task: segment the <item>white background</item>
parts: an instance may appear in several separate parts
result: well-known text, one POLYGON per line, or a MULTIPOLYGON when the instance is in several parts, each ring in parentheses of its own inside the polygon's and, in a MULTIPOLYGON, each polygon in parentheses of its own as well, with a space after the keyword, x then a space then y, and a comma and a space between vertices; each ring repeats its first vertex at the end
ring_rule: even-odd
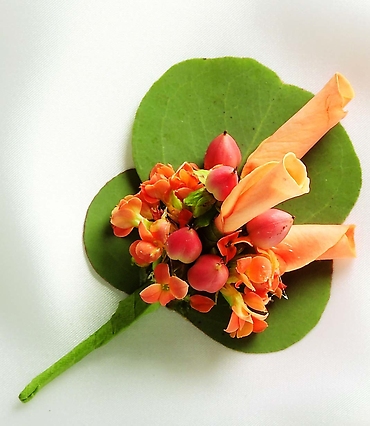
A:
POLYGON ((0 0, 0 359, 1 363, 0 420, 3 425, 118 425, 370 425, 370 287, 368 267, 370 165, 368 148, 369 136, 370 3, 366 1, 271 1, 99 0, 0 0), (122 295, 102 282, 91 270, 82 247, 82 228, 86 210, 95 193, 111 178, 133 164, 129 145, 134 113, 147 90, 171 65, 191 57, 251 56, 276 71, 283 80, 316 93, 337 70, 350 80, 358 96, 347 106, 349 114, 343 121, 362 163, 364 180, 361 196, 347 222, 357 223, 357 260, 336 262, 331 298, 319 324, 303 340, 282 352, 260 355, 248 355, 231 351, 209 339, 179 316, 164 309, 145 318, 48 385, 28 404, 20 404, 16 395, 34 377, 109 319, 122 295))

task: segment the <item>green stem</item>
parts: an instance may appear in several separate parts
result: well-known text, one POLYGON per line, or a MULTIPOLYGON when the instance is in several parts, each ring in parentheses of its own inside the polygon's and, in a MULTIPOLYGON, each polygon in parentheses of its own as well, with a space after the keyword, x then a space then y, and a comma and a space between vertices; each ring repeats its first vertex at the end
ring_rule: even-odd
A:
POLYGON ((94 333, 82 342, 51 366, 32 380, 19 395, 19 399, 24 403, 32 399, 39 390, 62 373, 82 359, 92 351, 109 342, 115 335, 124 330, 138 318, 157 309, 161 305, 157 304, 149 305, 143 302, 139 295, 139 290, 138 290, 120 302, 115 312, 108 322, 107 322, 94 333))

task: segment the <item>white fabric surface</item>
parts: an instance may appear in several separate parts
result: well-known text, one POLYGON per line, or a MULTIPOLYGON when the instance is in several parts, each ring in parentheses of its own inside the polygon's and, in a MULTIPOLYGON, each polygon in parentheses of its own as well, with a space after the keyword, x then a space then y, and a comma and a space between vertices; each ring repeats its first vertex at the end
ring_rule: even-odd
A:
POLYGON ((370 3, 366 1, 303 1, 139 0, 63 0, 0 0, 0 218, 0 338, 1 381, 0 394, 0 423, 6 425, 203 425, 370 425, 370 330, 368 265, 370 164, 368 147, 369 135, 370 3), (92 271, 85 256, 81 237, 85 212, 94 195, 110 178, 133 165, 129 143, 135 111, 147 90, 173 64, 192 57, 246 56, 254 58, 275 70, 284 81, 317 92, 336 70, 342 73, 352 82, 357 96, 348 106, 349 114, 343 121, 363 165, 362 195, 347 221, 357 224, 358 259, 336 263, 331 298, 319 324, 303 340, 282 352, 250 356, 232 351, 212 341, 179 316, 163 309, 145 318, 42 389, 32 401, 24 405, 17 400, 18 393, 34 377, 108 320, 122 295, 102 282, 92 271))

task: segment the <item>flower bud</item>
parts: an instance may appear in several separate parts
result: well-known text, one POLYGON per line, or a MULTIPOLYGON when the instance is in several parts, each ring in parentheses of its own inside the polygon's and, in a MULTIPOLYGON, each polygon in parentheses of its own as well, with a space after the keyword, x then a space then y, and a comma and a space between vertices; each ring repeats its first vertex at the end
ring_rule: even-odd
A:
POLYGON ((167 240, 166 245, 166 250, 169 257, 173 260, 178 260, 186 264, 194 262, 200 255, 202 250, 202 244, 198 236, 197 232, 193 229, 186 227, 184 227, 177 230, 170 234, 167 240))
POLYGON ((222 258, 216 255, 207 254, 199 257, 193 266, 189 270, 187 275, 189 283, 195 290, 208 292, 209 293, 214 293, 220 290, 225 284, 229 276, 229 272, 227 266, 223 263, 222 258))
POLYGON ((225 131, 215 138, 210 144, 206 152, 204 160, 204 169, 210 169, 216 165, 220 164, 236 168, 240 165, 242 158, 240 150, 235 140, 225 131))
POLYGON ((238 176, 235 168, 228 166, 220 165, 212 168, 209 173, 206 180, 205 184, 207 191, 213 194, 215 198, 219 201, 224 201, 231 191, 238 183, 238 176))
POLYGON ((294 219, 295 218, 288 213, 277 209, 270 209, 260 215, 259 215, 247 223, 246 227, 250 241, 253 245, 263 249, 267 249, 277 245, 286 237, 293 223, 294 219))

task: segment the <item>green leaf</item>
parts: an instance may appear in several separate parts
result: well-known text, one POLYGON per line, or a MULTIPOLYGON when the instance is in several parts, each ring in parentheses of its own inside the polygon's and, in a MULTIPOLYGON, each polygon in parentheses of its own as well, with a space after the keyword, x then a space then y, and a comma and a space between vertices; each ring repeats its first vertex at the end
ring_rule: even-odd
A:
POLYGON ((120 238, 114 236, 110 223, 110 213, 123 197, 129 194, 134 194, 138 192, 140 181, 135 170, 129 170, 120 174, 107 183, 99 192, 92 201, 88 209, 85 221, 83 238, 87 255, 94 269, 99 275, 116 288, 130 294, 137 289, 141 282, 140 277, 141 269, 132 263, 129 251, 129 247, 132 242, 140 237, 135 229, 128 237, 120 238))
MULTIPOLYGON (((207 146, 215 136, 226 130, 234 137, 241 149, 244 161, 262 141, 276 130, 306 103, 314 95, 296 86, 284 84, 274 72, 252 59, 227 57, 212 59, 194 59, 179 63, 168 70, 150 89, 143 99, 137 112, 133 128, 132 143, 134 160, 137 171, 142 180, 147 179, 150 170, 156 162, 170 163, 176 168, 185 161, 194 162, 201 166, 207 146)), ((361 169, 352 145, 343 127, 339 123, 302 159, 307 166, 311 182, 311 191, 309 195, 284 203, 283 207, 290 211, 296 218, 296 223, 341 223, 345 219, 358 197, 361 184, 361 169)))
MULTIPOLYGON (((141 179, 147 179, 150 170, 156 162, 169 163, 176 168, 185 161, 194 162, 201 166, 207 146, 214 137, 226 130, 236 139, 243 154, 243 163, 251 152, 305 104, 314 95, 298 87, 284 84, 274 72, 252 59, 227 57, 214 59, 192 59, 173 66, 152 86, 142 101, 137 112, 133 128, 132 143, 135 166, 141 179)), ((178 304, 177 310, 212 338, 231 348, 246 352, 266 352, 284 349, 306 335, 316 324, 325 308, 330 293, 331 275, 331 262, 316 262, 301 270, 284 276, 284 281, 289 284, 287 291, 290 300, 278 300, 270 307, 269 327, 263 334, 237 340, 232 339, 222 330, 227 326, 230 310, 223 302, 206 315, 184 309, 183 304, 178 304)), ((361 185, 361 168, 351 142, 342 126, 338 124, 303 158, 311 181, 311 191, 308 195, 283 203, 279 207, 287 210, 296 217, 295 223, 342 223, 352 208, 358 197, 361 185)))
POLYGON ((34 397, 39 390, 51 381, 78 362, 94 350, 104 345, 120 332, 127 328, 140 317, 156 310, 161 305, 157 304, 149 305, 143 302, 139 295, 139 290, 136 290, 135 292, 120 302, 116 311, 108 321, 94 333, 74 348, 68 353, 43 372, 34 378, 24 389, 19 395, 19 399, 23 402, 27 402, 34 397))

